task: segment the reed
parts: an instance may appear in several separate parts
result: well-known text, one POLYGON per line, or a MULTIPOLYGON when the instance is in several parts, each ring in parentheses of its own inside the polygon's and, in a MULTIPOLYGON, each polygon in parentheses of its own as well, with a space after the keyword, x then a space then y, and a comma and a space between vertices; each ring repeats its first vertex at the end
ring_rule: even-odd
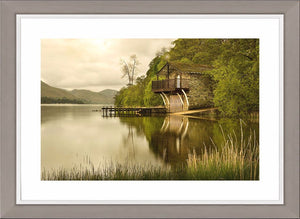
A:
POLYGON ((223 135, 223 141, 222 145, 216 146, 212 140, 213 147, 208 150, 205 145, 202 153, 198 155, 196 154, 195 149, 190 155, 189 153, 187 162, 188 168, 187 167, 188 175, 192 178, 198 179, 215 180, 223 180, 227 179, 234 180, 259 180, 259 145, 257 140, 255 131, 251 131, 249 137, 245 140, 243 135, 242 124, 241 125, 241 136, 239 140, 234 131, 232 135, 225 136, 221 126, 222 131, 223 135))
POLYGON ((42 171, 42 180, 149 180, 153 179, 158 180, 166 180, 172 178, 171 169, 167 167, 160 167, 154 166, 150 164, 143 165, 139 164, 132 164, 128 163, 124 164, 117 164, 111 163, 110 165, 106 165, 95 169, 93 164, 89 166, 81 167, 76 166, 71 169, 60 168, 58 169, 53 169, 49 171, 45 170, 42 171))

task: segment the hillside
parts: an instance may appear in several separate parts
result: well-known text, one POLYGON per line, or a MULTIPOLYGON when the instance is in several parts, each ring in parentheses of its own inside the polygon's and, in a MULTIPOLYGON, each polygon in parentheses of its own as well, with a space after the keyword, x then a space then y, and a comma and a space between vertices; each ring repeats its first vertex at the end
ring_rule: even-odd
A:
POLYGON ((114 95, 116 95, 118 91, 110 89, 106 89, 104 90, 99 92, 100 95, 101 93, 101 95, 111 98, 116 96, 114 95))
POLYGON ((49 85, 42 81, 41 82, 41 91, 42 103, 84 103, 105 104, 110 104, 114 103, 114 96, 116 95, 117 91, 109 89, 104 90, 99 92, 95 92, 88 90, 75 89, 71 91, 69 91, 59 88, 53 87, 49 85))
POLYGON ((80 99, 84 99, 86 102, 91 103, 102 103, 113 104, 114 102, 114 96, 116 95, 117 91, 111 90, 104 90, 100 92, 95 92, 88 90, 83 90, 75 89, 71 91, 70 92, 70 93, 80 99))
POLYGON ((47 84, 42 81, 41 82, 41 97, 58 98, 76 99, 78 98, 72 94, 68 91, 63 89, 53 87, 47 84))

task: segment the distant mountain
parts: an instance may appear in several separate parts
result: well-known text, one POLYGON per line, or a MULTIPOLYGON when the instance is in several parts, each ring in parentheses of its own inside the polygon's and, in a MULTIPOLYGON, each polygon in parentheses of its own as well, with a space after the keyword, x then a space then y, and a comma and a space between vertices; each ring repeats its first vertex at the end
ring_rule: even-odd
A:
POLYGON ((95 92, 88 90, 83 90, 75 89, 71 91, 71 95, 72 94, 77 97, 77 98, 86 100, 89 103, 102 103, 113 104, 114 102, 114 96, 116 95, 117 91, 113 90, 104 90, 100 92, 95 92))
POLYGON ((110 89, 106 89, 104 90, 99 92, 99 94, 103 95, 110 98, 112 97, 116 97, 114 96, 116 95, 118 91, 110 89))
POLYGON ((95 92, 88 90, 79 89, 75 89, 71 91, 69 91, 51 86, 41 81, 41 92, 42 102, 49 103, 55 103, 53 102, 62 103, 84 103, 105 104, 113 104, 114 102, 114 98, 117 92, 116 90, 108 89, 99 92, 95 92))
POLYGON ((53 87, 47 84, 42 81, 41 82, 41 97, 58 98, 76 99, 78 98, 72 94, 68 91, 63 89, 53 87))

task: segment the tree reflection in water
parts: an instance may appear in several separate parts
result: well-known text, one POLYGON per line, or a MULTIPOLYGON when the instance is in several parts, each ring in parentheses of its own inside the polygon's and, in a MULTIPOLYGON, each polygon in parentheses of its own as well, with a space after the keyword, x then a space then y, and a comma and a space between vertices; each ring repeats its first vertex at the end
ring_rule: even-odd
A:
POLYGON ((128 135, 123 137, 123 146, 128 148, 128 150, 127 159, 131 160, 135 160, 135 153, 136 155, 135 148, 134 131, 133 126, 132 124, 128 124, 128 135))

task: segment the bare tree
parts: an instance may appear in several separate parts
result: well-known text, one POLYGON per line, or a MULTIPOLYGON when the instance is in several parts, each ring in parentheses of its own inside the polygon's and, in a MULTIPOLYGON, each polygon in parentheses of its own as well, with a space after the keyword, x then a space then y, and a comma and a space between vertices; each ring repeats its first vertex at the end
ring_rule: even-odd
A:
POLYGON ((127 61, 123 59, 121 59, 121 66, 122 74, 122 78, 127 77, 128 79, 128 85, 132 85, 138 70, 137 67, 140 64, 138 60, 136 55, 131 55, 129 61, 127 61))

